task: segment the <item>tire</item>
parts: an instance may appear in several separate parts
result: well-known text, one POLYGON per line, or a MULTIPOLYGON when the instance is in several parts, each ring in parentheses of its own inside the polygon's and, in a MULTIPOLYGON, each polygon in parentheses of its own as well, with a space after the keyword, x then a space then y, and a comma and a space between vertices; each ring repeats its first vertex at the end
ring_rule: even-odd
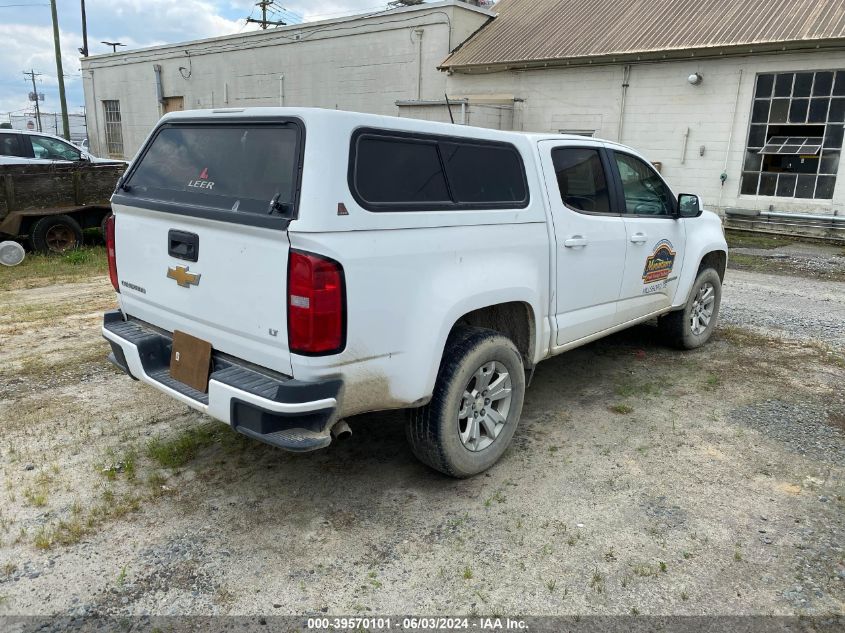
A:
MULTIPOLYGON (((432 399, 426 406, 409 411, 406 433, 412 451, 419 460, 438 471, 456 478, 470 477, 486 470, 496 463, 508 447, 519 421, 525 392, 525 374, 522 358, 511 340, 491 330, 477 328, 459 327, 450 335, 436 381, 432 399), (503 389, 510 382, 510 392, 498 398, 484 399, 485 386, 503 389)), ((497 395, 503 392, 490 390, 487 395, 497 395)))
POLYGON ((693 349, 701 346, 709 340, 716 326, 718 319, 722 292, 721 285, 721 280, 716 270, 712 268, 705 268, 699 272, 691 289, 688 300, 683 309, 665 315, 658 320, 658 324, 661 331, 668 343, 681 349, 693 349), (702 305, 702 299, 708 289, 712 289, 711 300, 705 300, 702 305), (695 319, 695 327, 700 329, 694 329, 694 315, 697 315, 695 319))
POLYGON ((81 227, 72 217, 65 215, 44 216, 36 221, 30 232, 30 239, 34 250, 43 253, 62 253, 80 247, 83 242, 83 235, 81 227))

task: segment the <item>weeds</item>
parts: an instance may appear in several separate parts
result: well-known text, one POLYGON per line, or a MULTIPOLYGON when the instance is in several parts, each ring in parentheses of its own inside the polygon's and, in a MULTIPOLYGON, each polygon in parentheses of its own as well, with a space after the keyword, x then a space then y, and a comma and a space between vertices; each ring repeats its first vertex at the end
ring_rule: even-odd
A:
POLYGON ((214 423, 189 428, 176 437, 171 439, 156 438, 148 443, 147 450, 147 456, 160 465, 167 468, 178 468, 195 459, 199 451, 219 441, 221 433, 220 424, 214 423))
POLYGON ((604 577, 596 568, 592 576, 590 583, 590 587, 597 593, 604 593, 604 577))
POLYGON ((106 275, 108 269, 106 251, 103 246, 86 247, 61 255, 28 254, 24 261, 16 267, 0 267, 0 291, 21 288, 33 288, 62 283, 71 283, 106 275))
POLYGON ((647 564, 641 563, 633 566, 632 570, 635 575, 642 577, 653 577, 658 575, 658 571, 654 568, 647 564))
POLYGON ((131 482, 135 480, 136 474, 136 458, 137 454, 134 449, 130 449, 121 456, 117 456, 113 448, 108 451, 108 460, 106 464, 99 465, 97 469, 107 480, 112 481, 116 480, 119 474, 124 474, 127 480, 131 482))
POLYGON ((635 409, 629 405, 622 403, 624 404, 618 404, 608 407, 611 412, 621 415, 626 415, 632 413, 635 409))
POLYGON ((462 576, 465 580, 469 580, 473 578, 473 573, 469 566, 465 566, 465 567, 462 572, 462 576))
MULTIPOLYGON (((725 235, 729 248, 748 248, 771 249, 792 244, 796 241, 793 237, 786 236, 772 235, 739 231, 729 229, 725 231, 725 235)), ((732 253, 731 257, 735 256, 732 253)))

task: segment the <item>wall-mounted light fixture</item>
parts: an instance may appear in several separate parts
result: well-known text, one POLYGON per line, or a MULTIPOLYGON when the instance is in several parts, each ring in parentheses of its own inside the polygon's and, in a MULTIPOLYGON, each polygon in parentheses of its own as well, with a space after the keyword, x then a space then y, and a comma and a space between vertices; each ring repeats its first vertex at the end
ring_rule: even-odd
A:
POLYGON ((691 85, 696 86, 701 84, 703 80, 703 76, 697 72, 688 76, 687 80, 691 85))

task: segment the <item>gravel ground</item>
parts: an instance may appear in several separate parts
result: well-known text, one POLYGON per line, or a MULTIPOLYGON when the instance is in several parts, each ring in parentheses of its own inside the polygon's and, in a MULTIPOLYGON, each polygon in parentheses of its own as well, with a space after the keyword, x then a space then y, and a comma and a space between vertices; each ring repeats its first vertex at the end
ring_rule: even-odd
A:
POLYGON ((113 302, 106 280, 1 293, 0 300, 0 471, 0 614, 122 615, 213 614, 495 614, 820 615, 845 613, 845 442, 842 393, 845 361, 819 346, 819 340, 842 347, 843 284, 729 271, 723 311, 726 326, 705 348, 684 354, 660 345, 653 327, 643 326, 549 360, 537 368, 513 446, 487 474, 465 481, 449 480, 416 463, 405 444, 402 413, 386 412, 352 418, 353 438, 321 452, 295 456, 246 440, 110 368, 99 332, 100 313, 113 302), (196 448, 178 463, 162 464, 153 447, 191 445, 196 448), (775 342, 748 329, 780 335, 775 342))
POLYGON ((722 323, 753 329, 761 333, 808 341, 817 340, 835 346, 840 349, 845 348, 845 282, 819 281, 808 277, 773 275, 737 270, 729 270, 725 280, 721 318, 722 323))

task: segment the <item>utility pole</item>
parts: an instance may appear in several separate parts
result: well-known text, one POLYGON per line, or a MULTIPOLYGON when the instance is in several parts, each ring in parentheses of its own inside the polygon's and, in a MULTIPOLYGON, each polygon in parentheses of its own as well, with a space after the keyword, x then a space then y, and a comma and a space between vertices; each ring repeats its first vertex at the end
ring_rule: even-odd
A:
POLYGON ((80 54, 84 57, 88 57, 88 48, 87 25, 85 2, 85 0, 80 0, 81 4, 82 38, 83 36, 83 47, 79 49, 80 54))
POLYGON ((262 12, 262 17, 260 20, 249 17, 245 19, 247 23, 259 23, 262 30, 266 30, 269 25, 281 26, 287 23, 281 20, 276 21, 268 20, 267 17, 267 9, 274 4, 274 0, 261 0, 254 5, 260 7, 262 12))
POLYGON ((31 80, 33 89, 33 95, 34 99, 37 123, 37 128, 39 132, 42 132, 42 125, 41 121, 40 108, 38 103, 39 95, 36 87, 35 78, 41 75, 41 73, 36 73, 33 68, 28 72, 24 71, 23 74, 29 76, 31 80))
POLYGON ((70 140, 69 120, 68 118, 66 100, 63 71, 62 66, 58 19, 57 15, 56 0, 51 0, 51 9, 53 25, 54 41, 57 72, 58 83, 64 138, 70 140))

